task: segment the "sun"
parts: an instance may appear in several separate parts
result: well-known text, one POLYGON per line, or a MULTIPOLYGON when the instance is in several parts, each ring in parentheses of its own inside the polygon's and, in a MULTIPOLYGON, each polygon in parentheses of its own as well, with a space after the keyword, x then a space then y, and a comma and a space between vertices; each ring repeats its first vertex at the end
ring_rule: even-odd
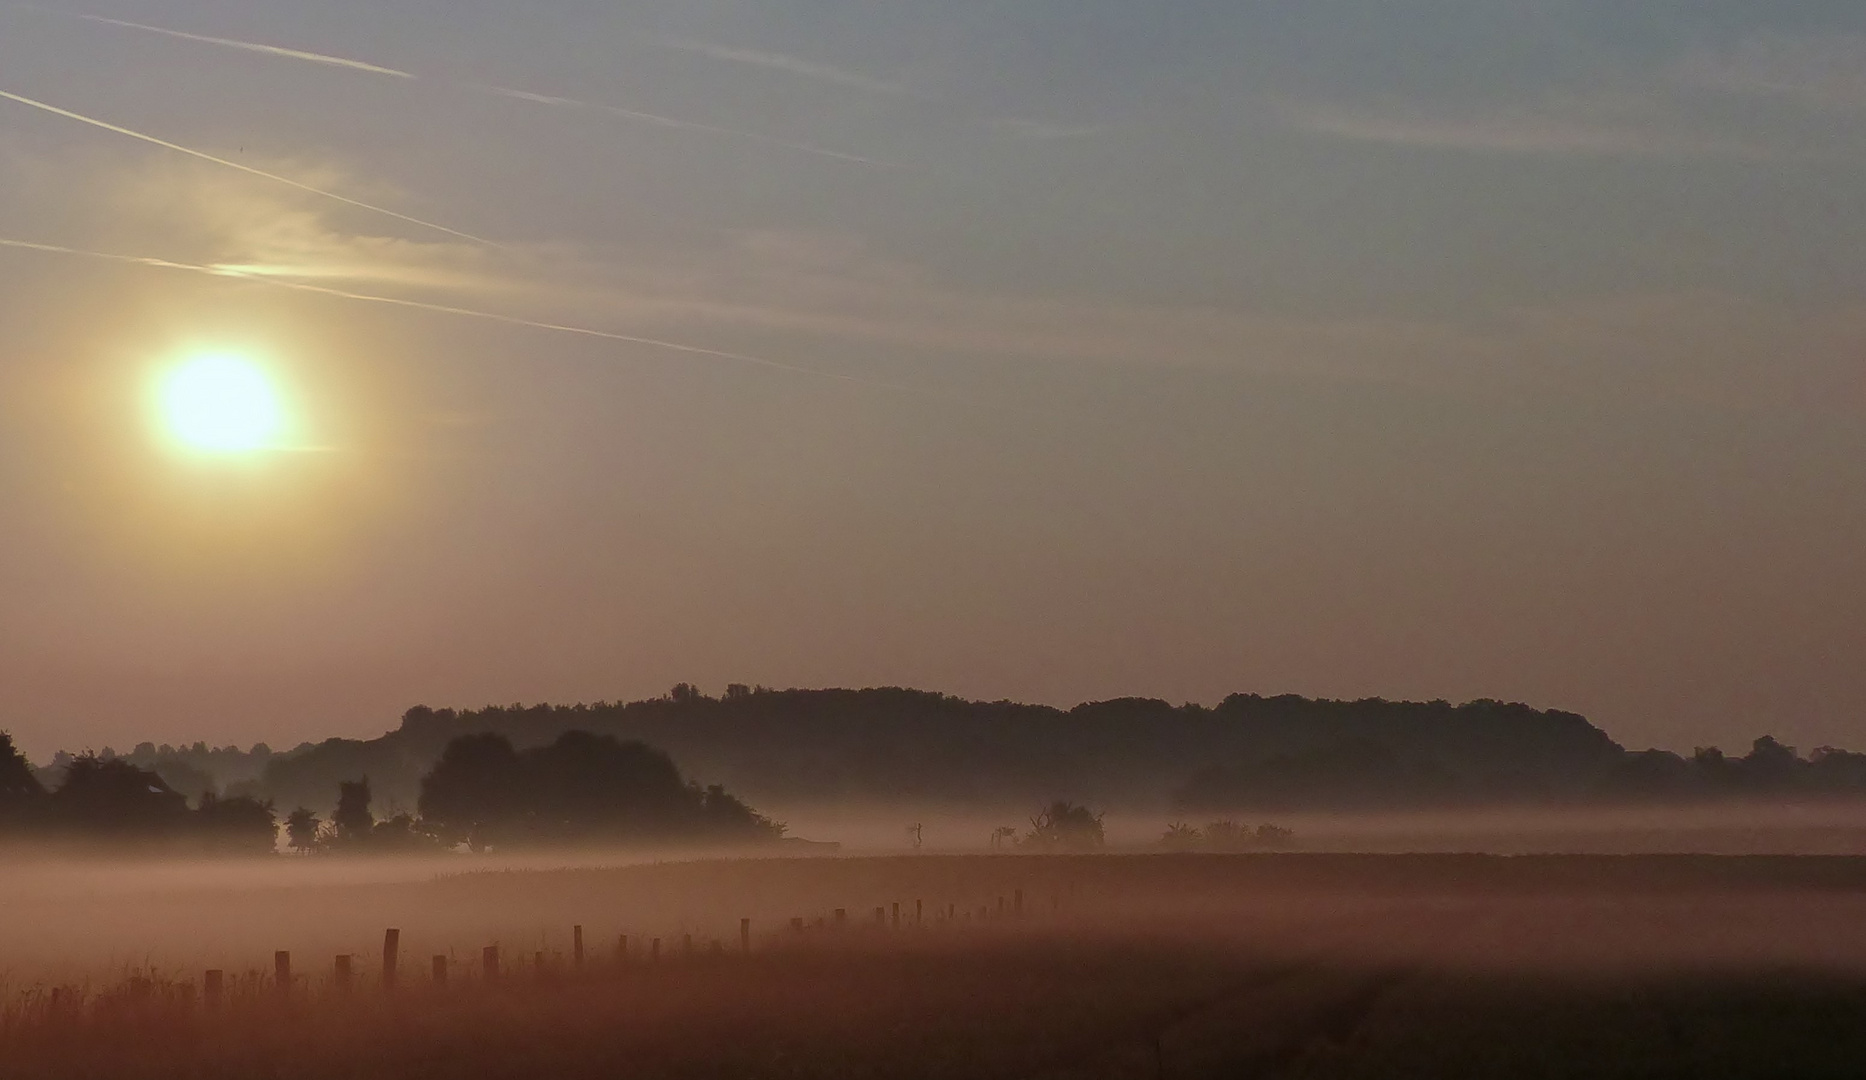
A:
POLYGON ((247 357, 230 353, 213 353, 194 356, 162 375, 157 398, 161 422, 168 435, 186 448, 203 453, 228 454, 257 451, 273 446, 285 428, 285 410, 276 386, 263 369, 247 357))

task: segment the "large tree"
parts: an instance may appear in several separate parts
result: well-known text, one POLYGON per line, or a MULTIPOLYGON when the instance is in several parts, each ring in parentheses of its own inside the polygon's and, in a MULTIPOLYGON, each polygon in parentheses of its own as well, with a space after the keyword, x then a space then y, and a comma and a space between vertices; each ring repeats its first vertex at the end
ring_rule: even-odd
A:
POLYGON ((9 733, 0 730, 0 829, 21 826, 31 814, 41 806, 45 793, 35 777, 29 763, 17 749, 9 733))
POLYGON ((646 744, 572 730, 546 746, 517 752, 502 735, 467 735, 450 742, 434 769, 423 779, 420 809, 424 825, 449 842, 466 841, 474 846, 534 843, 720 841, 747 842, 776 838, 783 830, 719 787, 703 788, 685 781, 669 755, 646 744))
POLYGON ((58 788, 47 799, 52 824, 63 831, 93 838, 145 839, 174 835, 186 831, 191 822, 186 797, 174 791, 154 772, 139 768, 122 759, 86 754, 70 759, 58 788))

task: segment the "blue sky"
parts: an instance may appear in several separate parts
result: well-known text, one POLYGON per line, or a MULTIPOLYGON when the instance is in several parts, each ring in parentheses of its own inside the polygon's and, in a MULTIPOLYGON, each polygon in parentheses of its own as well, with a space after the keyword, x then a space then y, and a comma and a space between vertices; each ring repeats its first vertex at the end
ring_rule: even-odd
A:
POLYGON ((1629 744, 1738 746, 1766 730, 1799 744, 1866 744, 1866 680, 1855 657, 1860 620, 1866 249, 1866 12, 1850 4, 814 4, 154 3, 0 9, 0 91, 194 151, 195 156, 14 100, 0 101, 0 239, 55 248, 0 248, 0 503, 15 523, 0 539, 0 720, 32 748, 152 739, 279 740, 381 729, 406 705, 637 697, 679 681, 911 685, 1062 702, 1132 693, 1211 701, 1229 691, 1505 699, 1583 710, 1629 744), (248 348, 277 367, 317 451, 227 470, 177 464, 153 449, 139 397, 151 368, 198 347, 248 348))

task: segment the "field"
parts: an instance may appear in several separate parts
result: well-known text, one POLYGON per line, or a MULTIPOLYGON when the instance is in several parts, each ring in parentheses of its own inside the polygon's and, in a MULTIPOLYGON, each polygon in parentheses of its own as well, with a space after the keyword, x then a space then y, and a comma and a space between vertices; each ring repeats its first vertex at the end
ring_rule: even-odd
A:
POLYGON ((436 874, 435 864, 329 863, 318 866, 40 866, 9 875, 1 940, 10 976, 0 1024, 0 1071, 9 1076, 255 1077, 786 1076, 1114 1077, 1855 1076, 1866 1061, 1866 859, 1809 857, 1181 856, 966 856, 682 861, 599 868, 531 868, 436 874), (396 986, 383 986, 382 941, 385 928, 399 930, 396 986), (277 981, 273 954, 289 951, 292 975, 277 981), (224 971, 224 989, 209 1001, 207 969, 224 971), (499 949, 496 978, 484 966, 486 946, 499 949))

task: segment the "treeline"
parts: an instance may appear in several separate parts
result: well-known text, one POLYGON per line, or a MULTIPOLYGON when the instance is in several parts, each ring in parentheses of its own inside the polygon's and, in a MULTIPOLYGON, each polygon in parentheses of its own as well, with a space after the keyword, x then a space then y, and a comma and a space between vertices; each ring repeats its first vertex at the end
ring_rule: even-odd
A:
POLYGON ((685 683, 663 697, 627 703, 503 706, 464 711, 418 707, 406 711, 399 727, 374 740, 337 739, 272 757, 252 791, 281 804, 328 808, 337 781, 367 773, 383 796, 410 806, 418 799, 421 779, 453 737, 494 732, 521 748, 546 745, 565 731, 580 730, 663 747, 680 762, 758 803, 791 806, 921 803, 976 807, 1024 806, 1060 796, 1107 809, 1156 809, 1201 770, 1216 763, 1250 763, 1360 739, 1400 748, 1459 775, 1462 792, 1498 801, 1567 798, 1582 793, 1625 752, 1580 715, 1485 700, 1466 704, 1312 700, 1294 696, 1233 695, 1215 707, 1133 698, 1089 703, 1066 709, 1009 702, 981 702, 908 689, 780 690, 734 685, 715 698, 685 683))
MULTIPOLYGON (((1361 810, 1468 805, 1492 801, 1470 788, 1463 776, 1427 755, 1369 740, 1349 740, 1294 754, 1277 755, 1246 763, 1207 767, 1176 792, 1172 803, 1183 812, 1230 811, 1361 810)), ((1587 782, 1562 801, 1620 805, 1701 803, 1749 799, 1804 801, 1825 798, 1866 796, 1866 755, 1823 746, 1806 757, 1768 735, 1754 740, 1749 754, 1735 758, 1714 747, 1697 749, 1690 757, 1662 750, 1620 752, 1585 777, 1587 782)))
POLYGON ((418 812, 377 820, 371 811, 372 791, 368 778, 339 782, 336 807, 327 823, 308 807, 295 809, 286 820, 288 844, 298 852, 397 852, 465 846, 474 851, 601 844, 652 845, 757 844, 781 839, 785 827, 758 813, 719 785, 703 786, 684 778, 669 755, 645 744, 572 730, 546 746, 519 751, 501 735, 485 733, 454 738, 419 784, 418 812))
POLYGON ((9 734, 0 731, 0 839, 53 844, 212 854, 259 854, 274 851, 277 825, 271 804, 249 796, 223 798, 211 791, 201 793, 190 807, 188 796, 174 790, 157 774, 123 759, 87 754, 66 758, 55 786, 48 789, 17 750, 9 734))
MULTIPOLYGON (((499 734, 466 735, 453 740, 421 781, 417 814, 401 810, 377 819, 370 779, 364 775, 335 784, 335 806, 327 822, 310 807, 297 807, 283 821, 287 846, 300 853, 395 853, 468 847, 477 850, 584 844, 752 844, 780 839, 785 827, 758 813, 719 785, 705 786, 686 780, 666 753, 643 744, 573 730, 545 746, 520 751, 499 734)), ((275 851, 279 826, 272 803, 248 795, 220 796, 210 788, 191 801, 155 772, 124 758, 88 754, 65 758, 54 787, 46 787, 4 733, 0 733, 0 838, 130 849, 255 854, 275 851)))
POLYGON ((163 775, 178 778, 183 767, 212 771, 220 790, 329 813, 340 782, 369 776, 376 796, 400 807, 417 807, 424 779, 454 739, 468 735, 499 735, 523 755, 575 730, 661 748, 688 767, 762 806, 932 804, 996 809, 1058 798, 1108 809, 1156 811, 1166 803, 1188 814, 1499 805, 1561 805, 1866 796, 1866 756, 1824 747, 1804 756, 1766 736, 1741 757, 1706 748, 1691 755, 1625 749, 1579 714, 1497 701, 1448 702, 1340 701, 1236 693, 1213 707, 1128 697, 1062 709, 1004 701, 984 702, 910 689, 778 690, 734 684, 716 697, 684 683, 662 697, 626 703, 497 706, 464 711, 418 707, 406 711, 398 727, 375 739, 332 739, 282 752, 137 747, 163 775))

